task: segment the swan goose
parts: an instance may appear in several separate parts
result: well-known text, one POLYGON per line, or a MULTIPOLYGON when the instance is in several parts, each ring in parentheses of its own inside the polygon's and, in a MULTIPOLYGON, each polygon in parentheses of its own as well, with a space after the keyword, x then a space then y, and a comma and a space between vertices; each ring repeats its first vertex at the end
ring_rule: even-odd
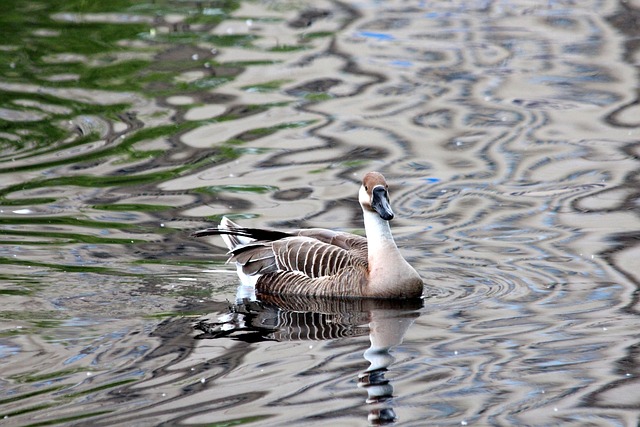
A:
POLYGON ((350 297, 395 298, 414 298, 422 296, 423 283, 418 273, 402 256, 393 239, 389 224, 394 215, 389 203, 388 186, 383 175, 377 172, 369 172, 364 177, 359 192, 359 200, 363 213, 366 237, 324 229, 303 229, 286 232, 242 227, 223 216, 219 226, 195 232, 193 236, 221 235, 230 252, 229 262, 236 262, 240 278, 255 285, 257 294, 350 297))

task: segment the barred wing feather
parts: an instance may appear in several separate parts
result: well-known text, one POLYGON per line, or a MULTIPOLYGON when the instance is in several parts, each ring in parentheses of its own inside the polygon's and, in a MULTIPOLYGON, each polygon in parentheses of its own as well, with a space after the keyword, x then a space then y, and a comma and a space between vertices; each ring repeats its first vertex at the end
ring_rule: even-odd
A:
POLYGON ((338 246, 332 245, 310 237, 298 236, 265 242, 258 241, 235 248, 231 252, 230 261, 235 261, 242 265, 244 273, 249 275, 270 273, 278 271, 288 271, 301 273, 310 278, 317 278, 336 275, 346 268, 366 268, 366 257, 362 258, 338 246))

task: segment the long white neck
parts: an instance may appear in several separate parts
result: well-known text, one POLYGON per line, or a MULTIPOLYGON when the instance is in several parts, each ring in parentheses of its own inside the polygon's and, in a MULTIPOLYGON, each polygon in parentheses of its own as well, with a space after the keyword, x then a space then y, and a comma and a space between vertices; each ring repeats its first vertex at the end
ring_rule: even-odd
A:
POLYGON ((368 206, 366 197, 369 196, 363 184, 361 188, 360 199, 363 210, 363 215, 368 244, 368 280, 366 292, 368 296, 384 297, 392 295, 401 295, 407 297, 416 297, 422 294, 423 283, 418 273, 407 262, 402 256, 394 241, 390 228, 389 222, 381 218, 378 213, 371 210, 368 206))
POLYGON ((368 242, 368 257, 370 263, 377 258, 383 257, 397 251, 397 247, 394 240, 390 229, 389 222, 384 220, 375 212, 363 209, 363 214, 366 234, 368 242))

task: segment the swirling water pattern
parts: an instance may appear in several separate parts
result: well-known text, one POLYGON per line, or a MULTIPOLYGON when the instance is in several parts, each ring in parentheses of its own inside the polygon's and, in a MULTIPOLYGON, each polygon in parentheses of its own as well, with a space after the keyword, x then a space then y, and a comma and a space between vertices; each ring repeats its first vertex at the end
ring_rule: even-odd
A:
POLYGON ((345 425, 393 422, 408 425, 636 425, 640 414, 638 285, 640 280, 638 44, 639 3, 628 1, 338 2, 118 2, 97 7, 73 1, 63 6, 35 1, 8 1, 3 24, 0 124, 0 295, 0 414, 5 425, 159 425, 227 423, 345 425), (400 247, 427 282, 422 306, 299 301, 225 302, 234 299, 237 282, 219 241, 193 241, 188 232, 228 213, 253 226, 317 226, 351 230, 363 227, 355 197, 361 173, 378 169, 389 178, 396 218, 392 224, 400 247))

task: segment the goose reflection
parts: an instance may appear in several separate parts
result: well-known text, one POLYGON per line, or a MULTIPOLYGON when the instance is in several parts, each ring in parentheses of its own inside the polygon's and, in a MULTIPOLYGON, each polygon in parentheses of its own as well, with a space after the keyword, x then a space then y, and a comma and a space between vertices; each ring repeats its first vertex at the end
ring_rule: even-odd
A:
POLYGON ((205 319, 198 322, 194 327, 203 332, 198 339, 211 339, 227 337, 248 342, 275 341, 327 340, 369 335, 370 345, 363 355, 369 363, 369 367, 358 375, 358 387, 365 389, 367 393, 366 403, 370 405, 368 419, 371 424, 380 425, 398 421, 393 406, 393 385, 386 377, 386 373, 395 360, 391 353, 392 348, 402 343, 405 333, 419 314, 418 310, 424 305, 422 299, 402 300, 349 299, 324 298, 299 296, 261 296, 260 300, 245 298, 230 306, 229 311, 215 320, 205 319))

